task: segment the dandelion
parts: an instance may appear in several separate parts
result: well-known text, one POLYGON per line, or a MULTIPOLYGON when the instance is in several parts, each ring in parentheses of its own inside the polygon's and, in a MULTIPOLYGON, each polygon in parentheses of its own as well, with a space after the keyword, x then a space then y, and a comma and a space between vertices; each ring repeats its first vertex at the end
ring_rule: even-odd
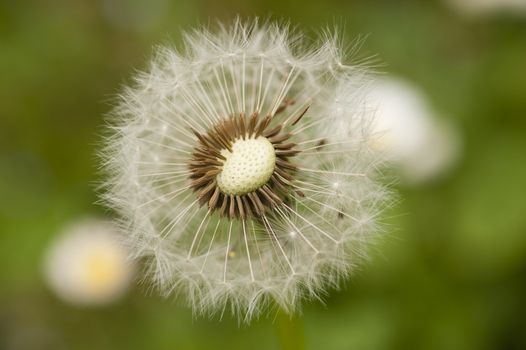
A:
POLYGON ((95 219, 83 219, 65 228, 63 233, 52 242, 45 256, 44 267, 45 278, 49 286, 61 299, 72 304, 84 306, 108 304, 122 296, 129 286, 133 273, 133 266, 127 259, 128 251, 120 244, 116 228, 111 223, 95 219))
POLYGON ((445 0, 450 7, 461 15, 474 17, 481 16, 489 16, 501 14, 505 14, 520 17, 526 15, 526 1, 522 0, 445 0))
POLYGON ((229 311, 248 321, 272 303, 289 313, 296 311, 302 298, 320 298, 329 287, 337 287, 341 279, 347 276, 364 255, 364 246, 377 231, 377 218, 388 191, 374 179, 379 160, 368 144, 371 113, 365 108, 363 96, 368 79, 364 67, 343 64, 344 54, 335 35, 326 34, 320 42, 308 44, 302 35, 277 24, 248 24, 237 21, 231 26, 220 26, 216 33, 201 28, 185 36, 185 50, 161 48, 147 71, 137 75, 134 87, 125 89, 114 114, 114 121, 104 157, 105 167, 111 174, 104 199, 121 214, 123 228, 136 258, 142 258, 146 264, 145 278, 166 295, 182 294, 198 315, 229 311))
POLYGON ((371 91, 368 95, 368 102, 376 111, 371 134, 371 142, 373 147, 384 154, 391 164, 396 166, 402 180, 407 185, 417 185, 437 179, 451 171, 460 155, 460 138, 458 132, 451 123, 446 120, 438 118, 432 109, 423 93, 415 86, 403 80, 396 78, 386 78, 377 80, 371 87, 371 91))

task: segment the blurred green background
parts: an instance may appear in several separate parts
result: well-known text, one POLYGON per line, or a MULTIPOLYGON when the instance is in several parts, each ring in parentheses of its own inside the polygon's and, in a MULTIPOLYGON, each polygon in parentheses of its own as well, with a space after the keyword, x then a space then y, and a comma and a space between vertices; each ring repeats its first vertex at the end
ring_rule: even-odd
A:
POLYGON ((463 158, 449 178, 412 189, 400 186, 400 205, 386 213, 388 235, 372 253, 372 258, 352 280, 326 298, 326 305, 307 303, 299 320, 307 349, 526 349, 526 16, 513 13, 471 17, 462 16, 442 1, 326 1, 274 0, 266 1, 76 0, 0 1, 0 349, 272 349, 281 347, 272 316, 239 328, 236 320, 226 316, 222 321, 194 318, 182 302, 162 299, 138 285, 119 303, 105 308, 83 309, 64 304, 47 290, 40 272, 44 248, 64 224, 87 214, 102 214, 104 209, 93 204, 97 200, 93 186, 99 179, 95 154, 100 145, 105 115, 111 108, 111 100, 136 69, 144 68, 155 44, 181 41, 180 31, 218 19, 229 20, 237 14, 289 19, 307 31, 331 24, 343 24, 347 39, 368 35, 359 56, 376 55, 382 71, 404 77, 423 88, 434 108, 460 126, 464 145, 463 158))

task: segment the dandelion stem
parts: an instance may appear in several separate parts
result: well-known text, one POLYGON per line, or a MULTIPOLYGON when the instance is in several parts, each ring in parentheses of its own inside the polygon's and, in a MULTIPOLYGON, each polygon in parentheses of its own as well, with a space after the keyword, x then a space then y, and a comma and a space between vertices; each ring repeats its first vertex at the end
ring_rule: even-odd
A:
POLYGON ((280 344, 282 350, 301 350, 305 349, 304 332, 302 323, 300 317, 293 317, 287 314, 281 310, 279 310, 276 318, 275 325, 280 344))

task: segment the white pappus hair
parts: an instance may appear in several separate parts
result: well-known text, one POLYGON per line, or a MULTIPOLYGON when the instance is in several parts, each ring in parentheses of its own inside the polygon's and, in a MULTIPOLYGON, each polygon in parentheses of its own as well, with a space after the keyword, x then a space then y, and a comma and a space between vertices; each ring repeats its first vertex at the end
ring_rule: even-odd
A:
POLYGON ((330 287, 337 287, 363 257, 365 244, 378 232, 377 218, 388 197, 388 191, 374 179, 380 157, 369 149, 369 132, 372 114, 364 106, 363 96, 369 80, 364 67, 343 64, 344 55, 337 36, 325 34, 319 42, 310 43, 298 32, 274 23, 243 22, 238 20, 230 26, 219 25, 217 31, 199 29, 185 36, 185 48, 181 51, 171 48, 160 48, 146 71, 136 75, 134 87, 124 89, 113 117, 110 136, 103 154, 104 168, 110 175, 105 185, 104 201, 121 215, 122 226, 135 257, 146 260, 146 280, 152 281, 164 295, 183 294, 196 314, 222 313, 229 309, 247 323, 269 305, 275 305, 290 313, 296 311, 302 298, 319 298, 330 287))

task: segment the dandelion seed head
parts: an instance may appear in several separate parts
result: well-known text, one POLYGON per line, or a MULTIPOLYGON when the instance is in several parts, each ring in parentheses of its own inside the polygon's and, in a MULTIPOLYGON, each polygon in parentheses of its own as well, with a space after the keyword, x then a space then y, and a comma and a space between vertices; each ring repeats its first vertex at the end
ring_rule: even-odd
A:
POLYGON ((234 313, 247 322, 265 311, 269 305, 276 305, 288 312, 296 312, 303 298, 319 298, 349 275, 365 254, 365 245, 377 232, 375 223, 389 193, 376 179, 376 170, 381 160, 368 143, 372 115, 364 106, 364 92, 369 80, 365 67, 343 64, 345 55, 336 36, 325 35, 317 42, 308 40, 299 32, 281 24, 235 21, 231 26, 219 25, 217 30, 198 29, 185 35, 185 49, 159 48, 147 71, 137 74, 134 86, 124 90, 114 114, 112 129, 103 157, 105 169, 110 173, 103 199, 120 213, 122 228, 136 257, 146 258, 146 277, 165 295, 183 295, 197 314, 234 313))
POLYGON ((127 290, 133 274, 133 264, 127 260, 127 249, 119 243, 118 235, 115 227, 111 223, 95 219, 83 219, 65 228, 63 233, 54 239, 46 253, 44 264, 44 270, 46 281, 51 289, 59 297, 66 302, 83 306, 93 306, 111 303, 120 297, 127 290))
POLYGON ((369 142, 373 149, 384 153, 387 159, 397 167, 403 181, 409 185, 417 185, 436 179, 450 171, 458 160, 460 153, 460 135, 451 122, 438 116, 430 104, 423 91, 413 84, 398 78, 384 78, 376 81, 371 87, 371 91, 368 96, 369 104, 375 109, 375 117, 369 142))
POLYGON ((461 15, 469 17, 480 17, 504 14, 510 15, 516 17, 524 17, 526 14, 526 3, 522 0, 444 0, 450 7, 461 15))

